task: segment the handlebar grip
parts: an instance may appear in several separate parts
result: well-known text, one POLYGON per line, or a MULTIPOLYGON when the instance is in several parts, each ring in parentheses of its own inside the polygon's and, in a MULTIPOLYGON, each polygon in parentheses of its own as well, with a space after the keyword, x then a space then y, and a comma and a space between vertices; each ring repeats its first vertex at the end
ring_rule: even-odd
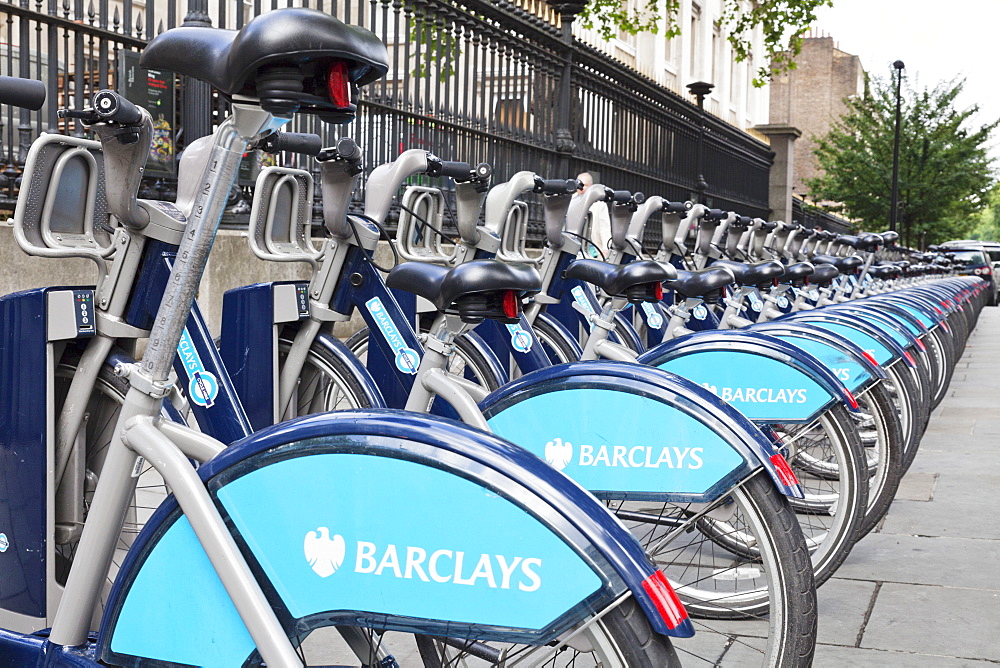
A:
POLYGON ((536 176, 535 183, 534 192, 550 195, 560 195, 571 194, 577 191, 581 186, 580 182, 575 179, 546 179, 536 176))
POLYGON ((317 155, 323 150, 322 139, 317 135, 308 133, 274 132, 262 141, 259 148, 270 153, 277 153, 283 151, 313 156, 317 155))
POLYGON ((752 221, 752 218, 748 216, 737 216, 735 220, 731 224, 731 226, 744 228, 749 226, 752 221))
POLYGON ((43 82, 31 79, 4 76, 0 76, 0 103, 32 110, 39 110, 46 99, 46 90, 43 82))
POLYGON ((126 125, 135 125, 141 122, 142 116, 138 107, 121 95, 111 90, 102 90, 95 94, 92 100, 92 105, 98 118, 102 121, 111 121, 126 125))
POLYGON ((469 163, 461 161, 441 161, 436 164, 432 164, 428 174, 432 176, 440 176, 449 177, 458 180, 467 181, 471 179, 473 168, 469 163))
POLYGON ((693 207, 693 203, 689 201, 683 202, 664 202, 662 210, 667 213, 686 213, 693 207))
POLYGON ((619 204, 625 204, 629 203, 632 199, 632 192, 625 190, 614 190, 612 197, 612 202, 619 204))
POLYGON ((727 212, 720 209, 708 209, 702 217, 701 221, 708 222, 713 222, 718 221, 727 216, 727 212))
POLYGON ((359 159, 361 155, 361 149, 355 140, 350 137, 343 137, 337 142, 336 149, 341 159, 350 161, 359 159))

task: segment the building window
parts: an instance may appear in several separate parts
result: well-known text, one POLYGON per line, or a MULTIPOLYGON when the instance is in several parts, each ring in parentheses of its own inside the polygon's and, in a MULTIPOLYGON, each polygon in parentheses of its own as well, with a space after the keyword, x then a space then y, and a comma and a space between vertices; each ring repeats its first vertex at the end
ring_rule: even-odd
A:
POLYGON ((701 33, 701 9, 699 5, 692 3, 691 7, 690 28, 690 45, 689 74, 693 79, 697 79, 698 69, 698 64, 700 53, 701 33))

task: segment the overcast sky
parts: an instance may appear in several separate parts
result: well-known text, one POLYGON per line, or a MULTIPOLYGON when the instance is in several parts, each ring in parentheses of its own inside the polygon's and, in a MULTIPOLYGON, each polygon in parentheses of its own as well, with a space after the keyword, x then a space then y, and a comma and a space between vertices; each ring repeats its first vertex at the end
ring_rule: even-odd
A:
MULTIPOLYGON (((979 126, 1000 118, 1000 48, 997 43, 1000 26, 1000 0, 833 0, 833 8, 819 9, 815 29, 833 38, 841 50, 860 57, 865 71, 886 78, 894 60, 902 60, 906 66, 905 73, 918 90, 958 76, 967 78, 964 92, 957 102, 962 109, 978 103, 981 114, 973 119, 979 126)), ((1000 129, 993 134, 991 154, 994 158, 994 169, 1000 172, 1000 129)))

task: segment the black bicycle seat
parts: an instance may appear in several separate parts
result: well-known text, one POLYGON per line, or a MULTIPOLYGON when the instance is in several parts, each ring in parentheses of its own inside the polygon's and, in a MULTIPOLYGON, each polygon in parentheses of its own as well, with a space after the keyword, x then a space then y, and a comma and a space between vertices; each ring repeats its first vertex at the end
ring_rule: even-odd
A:
POLYGON ((858 268, 865 262, 860 258, 856 256, 844 257, 840 257, 825 255, 818 255, 812 258, 812 262, 815 264, 834 265, 842 274, 851 275, 857 272, 858 268))
POLYGON ((779 281, 783 283, 790 283, 798 285, 804 283, 805 279, 813 274, 815 270, 814 265, 808 262, 801 262, 787 266, 784 272, 779 278, 779 281))
POLYGON ((897 242, 899 238, 899 234, 892 230, 881 233, 880 235, 884 242, 886 246, 890 246, 897 242))
POLYGON ((242 95, 261 100, 263 106, 270 111, 266 102, 284 102, 289 111, 339 111, 346 108, 330 100, 334 93, 330 80, 332 63, 345 63, 349 83, 363 85, 381 78, 388 71, 388 55, 384 44, 368 29, 347 25, 325 12, 304 8, 281 8, 256 16, 239 31, 202 27, 178 27, 156 36, 144 49, 140 61, 142 68, 168 70, 210 83, 226 95, 242 95))
POLYGON ((784 267, 780 262, 769 260, 751 264, 747 264, 725 260, 720 260, 712 264, 713 267, 724 267, 730 271, 738 284, 748 286, 769 283, 775 278, 781 276, 784 271, 784 267))
POLYGON ((851 235, 842 235, 837 238, 837 243, 853 248, 858 248, 859 241, 860 241, 859 237, 851 235))
POLYGON ((565 271, 565 278, 581 280, 597 286, 608 295, 626 296, 629 289, 635 286, 660 282, 668 282, 677 277, 677 270, 672 265, 651 261, 637 261, 622 265, 614 265, 595 260, 583 259, 573 261, 565 271))
POLYGON ((686 298, 693 298, 697 297, 706 298, 711 296, 722 288, 734 282, 734 277, 731 271, 725 267, 714 265, 705 269, 690 272, 679 270, 677 279, 672 282, 670 287, 676 292, 686 298))
MULTIPOLYGON (((390 288, 407 291, 428 299, 439 311, 458 310, 465 320, 471 322, 494 316, 485 313, 490 310, 496 294, 512 290, 520 295, 538 292, 541 288, 541 280, 537 271, 528 264, 506 263, 496 260, 476 260, 450 268, 418 262, 406 262, 395 267, 387 276, 386 283, 390 288)), ((501 312, 496 318, 504 319, 501 312)))
POLYGON ((814 266, 814 271, 810 278, 810 282, 821 287, 829 285, 832 281, 840 275, 840 271, 832 264, 818 264, 814 266))

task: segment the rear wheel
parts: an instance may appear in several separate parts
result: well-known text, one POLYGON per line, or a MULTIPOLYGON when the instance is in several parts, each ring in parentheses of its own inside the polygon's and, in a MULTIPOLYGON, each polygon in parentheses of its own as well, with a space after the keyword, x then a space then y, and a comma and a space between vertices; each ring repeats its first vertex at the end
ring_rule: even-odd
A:
POLYGON ((763 471, 758 471, 711 504, 608 501, 610 507, 638 538, 658 568, 663 571, 690 615, 696 631, 694 638, 673 640, 674 647, 685 662, 740 666, 809 666, 814 648, 817 621, 814 582, 806 541, 786 498, 780 494, 763 471))
POLYGON ((549 645, 534 646, 462 640, 350 627, 323 627, 292 639, 297 646, 303 664, 307 666, 370 666, 383 665, 422 666, 426 668, 508 666, 578 668, 673 668, 681 665, 669 638, 653 631, 647 618, 632 597, 628 596, 612 609, 585 622, 549 645))
MULTIPOLYGON (((324 347, 314 343, 309 350, 291 400, 292 404, 286 413, 286 418, 330 411, 370 407, 370 403, 361 385, 351 372, 350 368, 324 347)), ((278 341, 279 363, 280 368, 292 345, 295 333, 287 330, 278 341)))

